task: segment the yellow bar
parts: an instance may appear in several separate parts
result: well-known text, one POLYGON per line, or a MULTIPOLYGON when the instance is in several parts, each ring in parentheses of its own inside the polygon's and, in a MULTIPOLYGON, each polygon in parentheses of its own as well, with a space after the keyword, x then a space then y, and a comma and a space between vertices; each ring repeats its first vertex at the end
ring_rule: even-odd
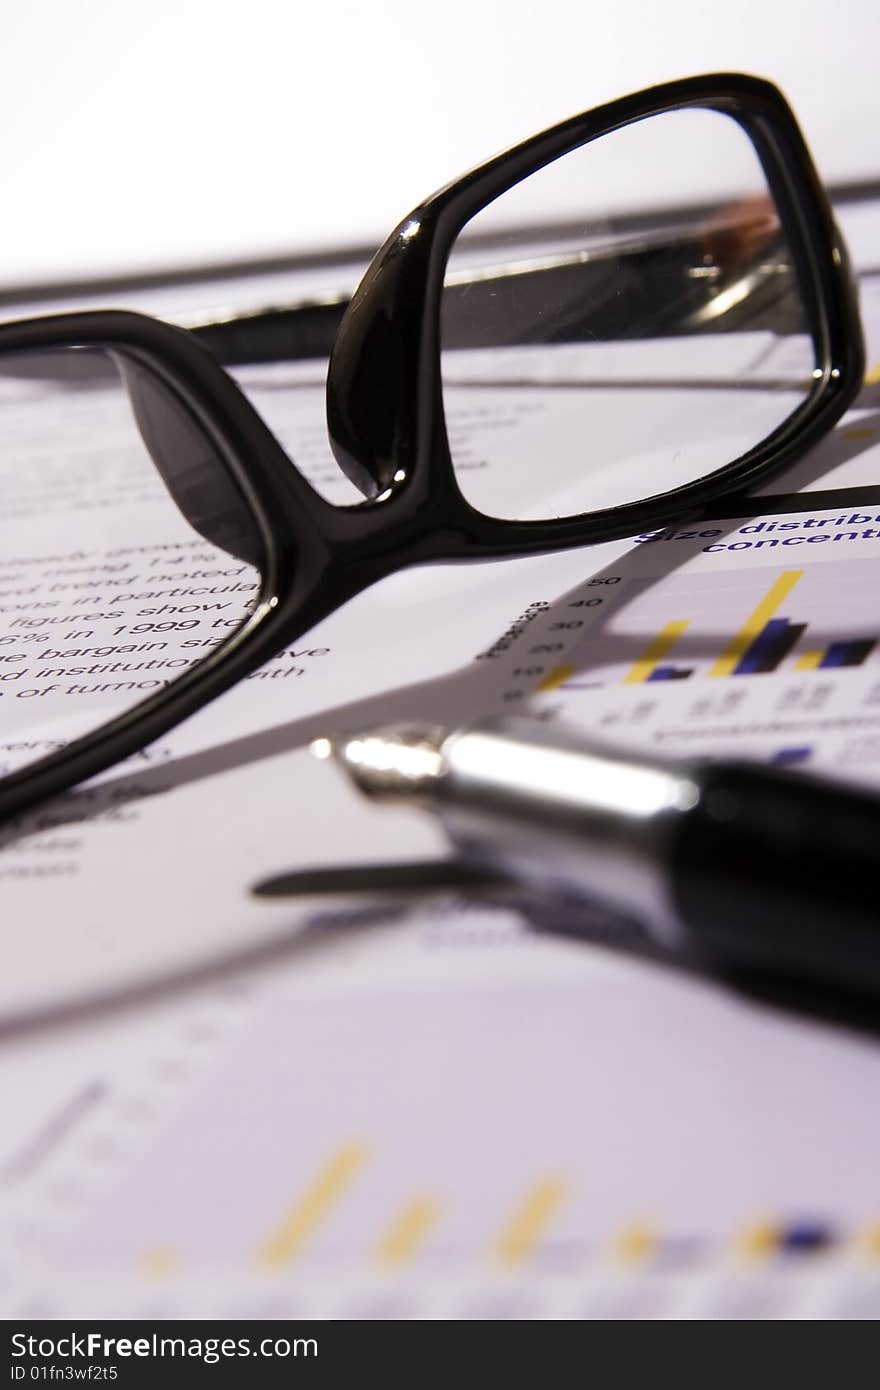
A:
POLYGON ((564 684, 575 672, 577 668, 573 665, 560 665, 552 668, 545 678, 541 681, 537 688, 537 692, 545 692, 555 690, 564 684))
POLYGON ((647 647, 642 655, 634 664, 624 679, 623 684, 639 683, 645 681, 659 662, 668 652, 689 625, 689 620, 668 622, 647 647))
POLYGON ((740 1236, 737 1243, 741 1253, 750 1259, 757 1260, 764 1259, 774 1253, 779 1244, 779 1231, 776 1225, 768 1221, 759 1221, 745 1229, 740 1236))
POLYGON ((620 1233, 615 1242, 615 1251, 619 1258, 629 1263, 638 1263, 653 1254, 659 1243, 659 1236, 655 1227, 647 1223, 640 1223, 626 1228, 620 1233))
POLYGON ((865 384, 871 385, 880 383, 880 361, 871 367, 866 373, 865 378, 865 384))
POLYGON ((708 674, 713 677, 730 675, 754 639, 794 587, 802 576, 803 571, 787 571, 778 578, 764 598, 747 620, 744 626, 734 638, 708 674))
POLYGON ((877 436, 878 432, 876 428, 860 427, 850 427, 840 431, 841 437, 847 440, 856 441, 869 440, 877 436))
POLYGON ((366 1159, 366 1150, 362 1145, 352 1143, 340 1149, 318 1173, 310 1185, 264 1244, 260 1251, 260 1262, 271 1268, 278 1268, 291 1261, 348 1188, 366 1159))
POLYGON ((868 1228, 864 1235, 862 1243, 864 1249, 867 1254, 874 1258, 880 1257, 880 1225, 875 1225, 868 1228))
POLYGON ((808 671, 816 669, 819 665, 825 653, 823 649, 804 651, 796 661, 794 667, 795 671, 808 671))
POLYGON ((429 1231, 436 1223, 439 1213, 439 1204, 431 1198, 421 1198, 408 1203, 397 1216, 379 1243, 377 1253, 380 1260, 387 1263, 397 1263, 413 1256, 424 1241, 429 1231))
POLYGON ((161 1278, 169 1276, 177 1272, 179 1267, 179 1262, 176 1252, 169 1247, 155 1247, 144 1252, 140 1259, 140 1268, 142 1273, 150 1278, 161 1278))
POLYGON ((564 1199, 566 1188, 563 1182, 553 1177, 537 1182, 527 1193, 523 1201, 516 1209, 510 1222, 501 1234, 496 1246, 496 1254, 504 1263, 515 1264, 524 1261, 533 1251, 554 1214, 564 1199))

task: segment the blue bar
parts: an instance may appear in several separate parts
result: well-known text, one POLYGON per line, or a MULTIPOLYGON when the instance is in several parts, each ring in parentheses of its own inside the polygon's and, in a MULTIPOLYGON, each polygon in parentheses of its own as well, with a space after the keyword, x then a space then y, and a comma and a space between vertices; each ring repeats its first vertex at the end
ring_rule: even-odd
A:
POLYGON ((777 645, 790 626, 788 619, 771 619, 752 642, 733 671, 731 675, 756 674, 773 668, 768 666, 767 662, 772 660, 777 645))
POLYGON ((852 640, 830 644, 821 662, 818 669, 854 667, 861 665, 873 649, 876 644, 875 640, 852 640))
POLYGON ((771 759, 772 764, 782 766, 793 765, 807 761, 810 757, 813 750, 811 746, 794 746, 778 750, 771 759))
POLYGON ((791 1223, 780 1232, 779 1245, 782 1250, 791 1253, 812 1253, 826 1249, 835 1242, 835 1232, 825 1222, 805 1220, 791 1223))
POLYGON ((656 667, 647 678, 648 681, 671 680, 678 680, 686 678, 693 674, 693 668, 689 669, 676 668, 671 666, 664 667, 656 667))

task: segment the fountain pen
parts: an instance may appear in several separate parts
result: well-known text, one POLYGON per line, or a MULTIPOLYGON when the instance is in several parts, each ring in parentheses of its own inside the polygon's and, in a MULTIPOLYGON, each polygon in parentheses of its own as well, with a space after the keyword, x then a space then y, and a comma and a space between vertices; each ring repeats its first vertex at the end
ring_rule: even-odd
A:
POLYGON ((457 853, 469 863, 525 881, 564 889, 635 919, 665 948, 718 969, 758 972, 880 997, 880 909, 877 902, 880 800, 869 792, 801 772, 792 773, 746 761, 674 761, 631 750, 612 749, 545 720, 495 718, 460 729, 399 725, 332 740, 316 740, 315 753, 336 758, 360 790, 375 798, 420 803, 439 817, 457 853))

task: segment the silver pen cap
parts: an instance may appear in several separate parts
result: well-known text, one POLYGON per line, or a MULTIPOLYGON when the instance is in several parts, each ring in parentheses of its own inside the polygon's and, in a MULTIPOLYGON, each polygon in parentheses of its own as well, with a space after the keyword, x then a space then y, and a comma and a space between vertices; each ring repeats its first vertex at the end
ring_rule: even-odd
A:
POLYGON ((578 892, 635 914, 667 943, 681 935, 669 900, 669 849, 674 823, 700 800, 696 771, 637 752, 609 749, 557 725, 538 720, 494 718, 452 732, 434 726, 398 725, 320 743, 314 752, 335 758, 362 791, 376 798, 414 801, 435 810, 460 854, 483 865, 578 892))

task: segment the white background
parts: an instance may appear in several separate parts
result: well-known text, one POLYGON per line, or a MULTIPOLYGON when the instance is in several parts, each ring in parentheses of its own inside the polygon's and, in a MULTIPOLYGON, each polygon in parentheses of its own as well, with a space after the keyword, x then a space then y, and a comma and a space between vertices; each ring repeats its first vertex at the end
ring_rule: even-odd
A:
POLYGON ((880 175, 880 104, 876 68, 880 42, 880 9, 875 0, 843 0, 831 7, 808 0, 654 0, 541 0, 447 0, 435 5, 393 0, 302 4, 297 0, 46 0, 29 7, 5 1, 0 59, 0 154, 3 190, 2 283, 271 253, 376 243, 424 194, 495 151, 578 110, 654 82, 710 69, 743 69, 776 79, 793 102, 826 179, 880 175))

